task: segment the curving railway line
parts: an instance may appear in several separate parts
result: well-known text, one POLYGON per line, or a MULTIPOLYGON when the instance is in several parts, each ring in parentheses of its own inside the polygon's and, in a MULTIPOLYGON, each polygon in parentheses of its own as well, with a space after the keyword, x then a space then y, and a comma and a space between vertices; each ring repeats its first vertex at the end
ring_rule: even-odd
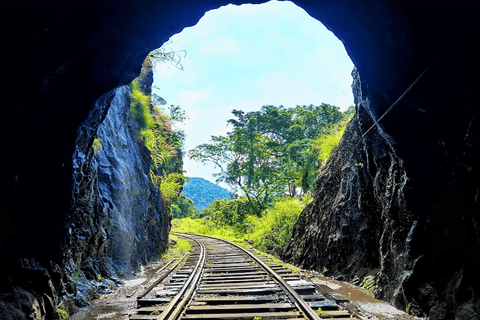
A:
POLYGON ((345 307, 339 299, 318 291, 318 287, 287 268, 264 259, 261 260, 244 249, 228 241, 204 236, 174 233, 179 236, 191 239, 192 251, 181 259, 167 265, 158 272, 156 277, 137 298, 137 313, 130 316, 130 320, 197 319, 247 319, 256 320, 279 319, 340 319, 362 318, 351 309, 345 307))

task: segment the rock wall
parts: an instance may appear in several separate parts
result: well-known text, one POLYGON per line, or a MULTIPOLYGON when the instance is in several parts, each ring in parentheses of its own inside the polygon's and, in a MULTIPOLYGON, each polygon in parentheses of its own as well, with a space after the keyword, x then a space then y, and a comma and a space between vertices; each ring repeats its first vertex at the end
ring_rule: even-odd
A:
MULTIPOLYGON (((301 215, 290 242, 283 250, 284 257, 305 267, 323 271, 325 267, 328 275, 355 281, 370 272, 376 275, 376 296, 391 302, 400 308, 435 319, 477 319, 480 314, 480 283, 476 272, 480 266, 480 182, 479 124, 480 100, 477 96, 479 65, 476 59, 480 48, 470 40, 478 26, 472 15, 479 12, 479 5, 471 3, 401 4, 396 15, 393 10, 398 3, 388 8, 370 4, 358 11, 371 9, 370 14, 388 17, 385 31, 372 27, 376 36, 359 34, 357 39, 351 39, 352 33, 339 34, 348 48, 360 51, 350 53, 359 71, 354 73, 354 90, 357 113, 335 153, 318 178, 318 189, 314 202, 301 215), (363 48, 355 43, 362 40, 369 45, 363 48), (389 57, 374 58, 388 51, 389 57), (380 123, 366 133, 376 120, 380 123)), ((366 21, 363 28, 370 28, 366 21)))
POLYGON ((77 304, 88 304, 88 297, 92 294, 92 290, 104 290, 113 283, 109 279, 118 283, 118 279, 127 278, 142 265, 152 260, 166 249, 170 227, 170 217, 166 214, 160 191, 151 184, 149 173, 151 160, 149 152, 138 138, 138 124, 129 117, 130 97, 131 92, 129 86, 120 86, 99 100, 89 119, 80 129, 74 160, 75 168, 74 176, 75 182, 74 200, 71 212, 69 235, 65 248, 65 260, 69 276, 78 275, 80 279, 71 278, 80 290, 80 300, 77 304), (98 277, 105 280, 103 285, 91 284, 83 280, 97 281, 98 277), (96 152, 92 146, 94 137, 102 144, 96 152), (103 118, 95 134, 95 124, 99 118, 103 118))
MULTIPOLYGON (((352 176, 362 185, 351 188, 347 207, 365 215, 356 219, 379 227, 378 231, 362 231, 355 246, 370 249, 363 257, 335 258, 348 269, 335 271, 331 262, 310 260, 307 255, 325 236, 308 232, 292 241, 291 247, 305 248, 304 255, 290 253, 291 258, 313 266, 328 265, 332 274, 348 276, 355 267, 348 268, 349 260, 364 263, 364 268, 381 267, 378 295, 401 303, 401 289, 413 309, 435 318, 475 319, 480 314, 478 275, 480 264, 480 169, 479 58, 480 5, 476 2, 434 2, 320 1, 296 0, 310 15, 325 24, 344 44, 361 77, 362 100, 370 102, 357 104, 357 123, 350 126, 347 133, 353 138, 379 118, 427 67, 431 66, 410 92, 380 122, 381 132, 370 131, 371 139, 361 139, 362 153, 354 156, 357 175, 329 164, 331 179, 352 176), (405 266, 397 259, 390 259, 386 251, 405 253, 405 266), (396 197, 406 201, 406 208, 395 201, 396 197), (406 171, 407 183, 401 187, 404 180, 402 170, 406 171), (387 148, 383 157, 380 147, 387 148), (396 196, 382 195, 390 191, 396 196)), ((230 3, 240 4, 244 1, 193 1, 173 2, 0 2, 0 20, 5 48, 2 52, 3 66, 0 165, 0 309, 18 312, 16 319, 41 316, 56 318, 57 296, 76 292, 58 266, 67 258, 75 263, 76 251, 66 252, 67 245, 96 254, 107 249, 101 231, 88 241, 71 238, 72 231, 89 225, 90 216, 105 222, 107 212, 99 205, 100 191, 93 182, 93 157, 90 150, 96 128, 108 110, 96 107, 95 100, 113 100, 114 88, 127 84, 138 75, 145 55, 184 28, 194 25, 205 12, 230 3), (82 139, 84 160, 73 163, 78 130, 88 117, 95 122, 82 139), (85 201, 88 221, 79 216, 71 216, 72 193, 80 199, 93 196, 94 202, 85 201), (76 193, 77 183, 86 183, 85 194, 76 193), (73 178, 75 172, 83 172, 81 176, 73 178)), ((320 211, 323 196, 317 195, 315 208, 310 207, 298 222, 300 226, 307 217, 323 225, 313 215, 328 216, 320 211)), ((333 209, 332 227, 338 227, 342 220, 352 229, 356 222, 333 209)), ((331 247, 329 251, 341 254, 344 249, 331 247)), ((352 236, 351 241, 340 240, 336 243, 356 243, 352 236)), ((85 234, 90 235, 90 227, 85 227, 85 234)), ((337 164, 344 163, 339 155, 337 164)))
POLYGON ((416 262, 410 255, 410 241, 417 222, 408 209, 405 191, 409 184, 406 170, 394 147, 394 140, 381 127, 374 125, 370 116, 371 110, 369 99, 362 94, 362 85, 359 73, 355 68, 352 74, 354 80, 352 87, 355 96, 356 114, 347 127, 340 143, 321 171, 317 179, 317 188, 313 202, 306 207, 294 228, 291 241, 281 250, 282 257, 304 268, 312 268, 340 280, 353 280, 359 285, 366 275, 374 274, 378 297, 394 302, 399 306, 405 308, 407 303, 403 289, 403 284, 409 277, 416 262))

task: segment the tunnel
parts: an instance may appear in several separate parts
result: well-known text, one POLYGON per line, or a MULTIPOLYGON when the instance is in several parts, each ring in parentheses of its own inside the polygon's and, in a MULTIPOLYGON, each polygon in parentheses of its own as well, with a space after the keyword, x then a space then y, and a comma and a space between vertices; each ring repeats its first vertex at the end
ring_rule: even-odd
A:
MULTIPOLYGON (((317 191, 314 201, 301 216, 289 244, 283 250, 284 257, 307 268, 328 267, 330 275, 349 281, 358 270, 352 267, 354 263, 366 269, 381 268, 378 296, 398 306, 432 318, 478 319, 480 312, 480 287, 477 273, 480 268, 480 182, 479 65, 480 48, 478 41, 480 4, 472 2, 307 1, 292 1, 322 23, 342 41, 355 67, 352 87, 356 101, 356 115, 335 157, 330 162, 329 181, 341 181, 349 177, 359 184, 345 187, 347 196, 339 198, 327 183, 317 191), (359 238, 340 233, 338 241, 324 241, 340 230, 340 225, 365 230, 359 238), (352 171, 339 170, 350 161, 365 161, 362 170, 352 171), (331 199, 339 199, 345 210, 330 209, 331 199), (323 232, 306 230, 309 222, 317 224, 323 232), (354 204, 363 210, 347 212, 354 204)), ((58 318, 55 309, 59 296, 66 293, 66 257, 73 254, 67 240, 76 229, 71 222, 81 218, 74 216, 74 153, 78 148, 91 149, 93 136, 104 117, 102 113, 91 115, 97 105, 110 99, 109 92, 132 81, 140 72, 142 63, 147 54, 184 28, 195 25, 205 12, 230 3, 241 5, 243 1, 214 1, 2 2, 3 58, 3 87, 0 160, 1 229, 0 233, 1 309, 5 318, 16 308, 28 308, 30 297, 16 306, 13 292, 21 288, 42 303, 39 313, 44 318, 58 318), (86 134, 79 138, 78 132, 88 119, 86 134)))

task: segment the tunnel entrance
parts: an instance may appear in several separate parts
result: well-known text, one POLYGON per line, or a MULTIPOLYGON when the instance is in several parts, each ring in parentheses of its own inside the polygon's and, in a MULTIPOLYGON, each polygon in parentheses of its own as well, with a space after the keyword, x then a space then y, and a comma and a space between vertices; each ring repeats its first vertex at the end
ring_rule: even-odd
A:
MULTIPOLYGON (((478 66, 479 48, 474 39, 480 28, 477 19, 480 9, 476 2, 387 2, 389 3, 302 1, 296 2, 342 40, 348 53, 358 70, 355 98, 374 115, 381 115, 434 60, 428 73, 381 124, 394 142, 388 145, 396 154, 382 152, 385 140, 361 139, 362 152, 354 166, 342 166, 332 171, 331 181, 343 181, 345 170, 364 172, 351 177, 362 180, 364 191, 354 194, 355 188, 338 189, 348 184, 332 183, 327 190, 340 190, 334 195, 327 192, 316 197, 316 204, 303 216, 290 251, 299 253, 290 259, 313 268, 318 261, 329 261, 329 257, 346 258, 333 261, 330 271, 339 277, 350 277, 345 268, 368 262, 368 255, 345 253, 345 248, 367 248, 356 252, 378 252, 383 266, 377 293, 400 307, 435 318, 476 319, 479 311, 477 272, 479 263, 479 183, 478 66), (329 212, 326 206, 334 200, 343 206, 329 212), (305 233, 305 229, 326 230, 330 222, 331 232, 305 233), (358 207, 369 215, 346 215, 358 207), (317 244, 326 243, 326 247, 308 246, 307 237, 317 244), (318 219, 320 211, 338 220, 318 219), (358 230, 374 230, 368 237, 362 237, 358 230), (392 205, 400 204, 408 209, 392 211, 392 205), (363 220, 364 224, 354 224, 352 218, 363 220), (405 191, 405 196, 397 196, 400 189, 405 191), (349 230, 342 229, 345 225, 355 226, 349 230)), ((93 156, 94 134, 108 111, 104 106, 120 97, 114 89, 129 83, 139 74, 144 57, 174 34, 196 23, 204 13, 227 3, 212 1, 186 2, 181 6, 159 2, 102 2, 2 3, 2 22, 10 32, 5 34, 5 78, 5 108, 0 128, 3 139, 0 150, 2 215, 1 244, 2 294, 10 311, 18 318, 28 318, 37 313, 48 318, 55 318, 60 297, 76 294, 74 273, 79 269, 86 270, 89 279, 97 278, 98 264, 112 248, 107 229, 123 224, 123 217, 111 215, 110 207, 97 205, 104 202, 94 184, 96 177, 88 167, 93 156), (71 178, 80 172, 78 179, 88 183, 81 193, 75 194, 79 185, 71 178), (72 207, 72 194, 79 204, 72 207)), ((139 196, 134 185, 125 189, 117 178, 117 191, 139 196)), ((146 237, 135 235, 126 237, 145 248, 146 237)), ((353 140, 368 124, 359 119, 360 131, 350 131, 353 140)), ((147 214, 157 208, 147 201, 142 204, 147 214)), ((147 222, 169 224, 159 216, 147 222)), ((121 151, 123 139, 111 143, 121 151)), ((165 229, 158 239, 166 236, 165 229)))
MULTIPOLYGON (((265 105, 292 107, 299 105, 318 105, 325 103, 337 106, 343 111, 353 104, 351 85, 353 64, 340 41, 318 21, 291 1, 271 1, 261 4, 229 5, 206 12, 197 24, 171 37, 168 43, 163 47, 165 51, 185 50, 186 55, 181 62, 184 68, 176 68, 168 63, 159 63, 154 70, 154 81, 153 92, 166 100, 168 105, 179 105, 187 112, 189 119, 184 123, 186 136, 185 150, 190 150, 208 141, 211 135, 224 135, 230 129, 226 121, 233 117, 231 110, 256 111, 265 105)), ((186 157, 183 164, 187 175, 211 180, 216 168, 211 164, 201 164, 186 157)))

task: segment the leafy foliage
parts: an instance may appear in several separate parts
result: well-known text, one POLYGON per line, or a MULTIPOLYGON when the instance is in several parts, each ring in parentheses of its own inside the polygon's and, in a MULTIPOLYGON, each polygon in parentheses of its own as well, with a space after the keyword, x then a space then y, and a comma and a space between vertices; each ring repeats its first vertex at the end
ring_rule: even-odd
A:
POLYGON ((214 226, 203 219, 183 218, 185 219, 176 219, 172 220, 172 231, 177 232, 182 232, 198 234, 204 235, 208 235, 232 241, 242 241, 246 238, 246 234, 237 229, 233 227, 228 225, 222 226, 214 226))
POLYGON ((141 75, 131 82, 130 87, 132 91, 130 95, 131 100, 129 114, 138 124, 139 130, 138 139, 143 143, 150 153, 151 160, 150 173, 150 178, 154 186, 160 189, 167 211, 170 211, 170 205, 175 202, 181 191, 185 181, 181 168, 182 156, 181 150, 185 136, 183 132, 173 130, 172 125, 172 118, 175 121, 183 121, 185 115, 179 106, 171 106, 172 116, 165 115, 159 108, 154 107, 150 93, 150 84, 152 67, 155 56, 151 53, 146 59, 142 67, 141 75))
POLYGON ((277 200, 272 208, 266 210, 266 211, 261 218, 252 215, 248 216, 245 222, 249 235, 249 239, 253 240, 255 247, 265 251, 272 251, 278 254, 278 251, 282 246, 286 244, 292 232, 294 224, 296 223, 300 214, 307 202, 311 202, 311 197, 307 197, 301 200, 294 198, 285 198, 277 200))
POLYGON ((102 148, 102 143, 100 139, 99 138, 95 138, 92 145, 94 153, 95 154, 97 154, 102 148))
POLYGON ((193 200, 189 198, 182 192, 177 199, 171 206, 172 217, 175 219, 181 219, 187 217, 194 217, 198 216, 199 212, 194 205, 193 200))
POLYGON ((289 108, 270 106, 263 106, 260 111, 246 113, 239 110, 232 111, 235 118, 227 121, 234 128, 225 136, 212 136, 210 142, 198 146, 189 152, 189 157, 202 163, 212 163, 221 171, 216 175, 219 181, 223 181, 229 184, 234 191, 242 193, 247 199, 251 208, 257 216, 272 204, 275 198, 288 194, 293 197, 297 197, 308 192, 314 193, 316 184, 315 180, 321 165, 319 161, 318 152, 329 154, 332 149, 326 149, 330 140, 323 143, 316 142, 319 137, 328 136, 339 131, 334 129, 341 123, 348 120, 353 113, 353 107, 342 113, 337 106, 325 104, 318 106, 298 106, 294 108, 289 108))
POLYGON ((215 226, 222 226, 227 225, 238 228, 242 229, 242 227, 245 217, 250 214, 256 214, 252 211, 247 198, 240 198, 238 199, 216 199, 205 209, 201 212, 201 216, 204 217, 215 226))
POLYGON ((233 200, 222 200, 214 203, 215 210, 210 207, 201 213, 206 213, 205 218, 201 219, 184 218, 172 220, 172 230, 178 232, 183 232, 208 235, 234 241, 240 241, 247 240, 257 248, 264 251, 277 252, 280 247, 286 243, 291 234, 293 227, 305 205, 312 200, 311 196, 306 196, 302 199, 288 198, 277 199, 272 208, 265 211, 261 218, 249 213, 248 209, 240 214, 236 214, 231 210, 232 206, 243 202, 244 205, 249 201, 245 198, 233 200))
POLYGON ((180 194, 182 188, 185 182, 185 176, 181 173, 173 173, 163 176, 160 180, 160 190, 162 194, 162 197, 167 207, 170 208, 171 204, 175 202, 180 194))

